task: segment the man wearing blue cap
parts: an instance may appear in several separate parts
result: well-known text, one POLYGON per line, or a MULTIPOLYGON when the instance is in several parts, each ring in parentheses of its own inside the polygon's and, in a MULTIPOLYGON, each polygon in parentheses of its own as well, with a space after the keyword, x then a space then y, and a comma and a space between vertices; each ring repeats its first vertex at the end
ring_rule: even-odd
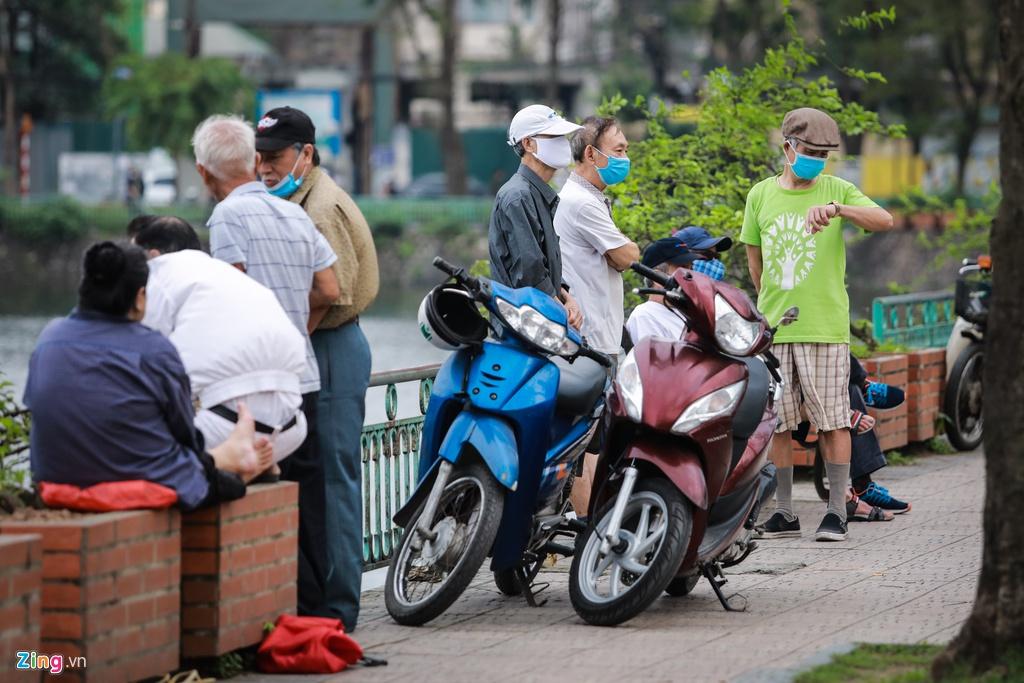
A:
MULTIPOLYGON (((639 305, 634 309, 625 325, 634 346, 646 337, 655 337, 676 340, 680 339, 685 331, 685 322, 679 313, 665 304, 663 296, 653 294, 648 296, 648 301, 639 305)), ((691 269, 698 255, 689 249, 685 243, 677 236, 658 239, 645 248, 641 261, 644 265, 664 273, 672 274, 679 268, 691 269)), ((649 287, 661 289, 658 284, 651 282, 649 287)))
POLYGON ((695 256, 692 266, 693 271, 706 275, 716 280, 722 280, 725 275, 725 267, 723 262, 718 258, 719 254, 731 248, 732 240, 728 236, 714 237, 707 229, 697 226, 690 226, 674 232, 674 237, 678 238, 695 256))

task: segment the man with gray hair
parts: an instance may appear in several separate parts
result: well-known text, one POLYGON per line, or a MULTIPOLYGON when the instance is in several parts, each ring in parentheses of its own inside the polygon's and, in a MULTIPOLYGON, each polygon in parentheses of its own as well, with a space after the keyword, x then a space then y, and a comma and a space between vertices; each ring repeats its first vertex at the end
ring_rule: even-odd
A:
POLYGON ((331 267, 337 258, 324 238, 300 206, 270 194, 256 176, 255 134, 250 125, 237 116, 218 116, 209 117, 198 126, 192 140, 198 171, 208 190, 219 201, 208 221, 212 257, 228 262, 271 290, 305 340, 306 368, 299 380, 308 434, 302 446, 280 464, 282 477, 299 483, 300 515, 298 610, 299 615, 328 616, 323 614, 326 559, 325 500, 323 465, 317 448, 316 409, 321 380, 309 336, 339 294, 339 285, 331 267))

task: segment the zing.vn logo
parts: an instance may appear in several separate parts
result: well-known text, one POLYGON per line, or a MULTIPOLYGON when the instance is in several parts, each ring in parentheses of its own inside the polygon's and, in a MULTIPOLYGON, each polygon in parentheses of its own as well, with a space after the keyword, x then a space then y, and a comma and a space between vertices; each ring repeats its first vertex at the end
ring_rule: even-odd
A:
POLYGON ((65 657, 59 654, 46 655, 31 651, 19 651, 15 653, 17 657, 16 670, 43 670, 53 674, 61 674, 66 667, 70 669, 87 668, 87 662, 84 656, 65 657))

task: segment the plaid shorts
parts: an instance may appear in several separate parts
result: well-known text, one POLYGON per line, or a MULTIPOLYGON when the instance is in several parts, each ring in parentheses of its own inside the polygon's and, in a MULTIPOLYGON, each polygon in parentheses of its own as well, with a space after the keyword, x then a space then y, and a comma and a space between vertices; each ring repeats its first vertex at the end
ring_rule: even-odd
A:
POLYGON ((805 343, 780 343, 771 348, 780 361, 780 371, 783 381, 783 396, 779 411, 780 423, 775 433, 793 431, 802 421, 809 420, 821 431, 830 431, 850 428, 850 401, 848 388, 850 375, 849 344, 805 343))

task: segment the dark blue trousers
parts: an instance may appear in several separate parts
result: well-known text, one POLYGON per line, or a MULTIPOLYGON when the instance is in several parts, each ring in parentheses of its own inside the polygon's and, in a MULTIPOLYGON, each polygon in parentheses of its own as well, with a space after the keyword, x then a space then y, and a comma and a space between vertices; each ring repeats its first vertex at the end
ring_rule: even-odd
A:
POLYGON ((349 323, 338 328, 314 332, 311 338, 319 367, 321 384, 317 407, 319 448, 324 470, 326 553, 326 572, 324 578, 324 601, 320 615, 341 619, 349 633, 355 629, 358 617, 363 565, 361 434, 365 413, 365 399, 371 368, 371 355, 368 343, 358 323, 349 323))

